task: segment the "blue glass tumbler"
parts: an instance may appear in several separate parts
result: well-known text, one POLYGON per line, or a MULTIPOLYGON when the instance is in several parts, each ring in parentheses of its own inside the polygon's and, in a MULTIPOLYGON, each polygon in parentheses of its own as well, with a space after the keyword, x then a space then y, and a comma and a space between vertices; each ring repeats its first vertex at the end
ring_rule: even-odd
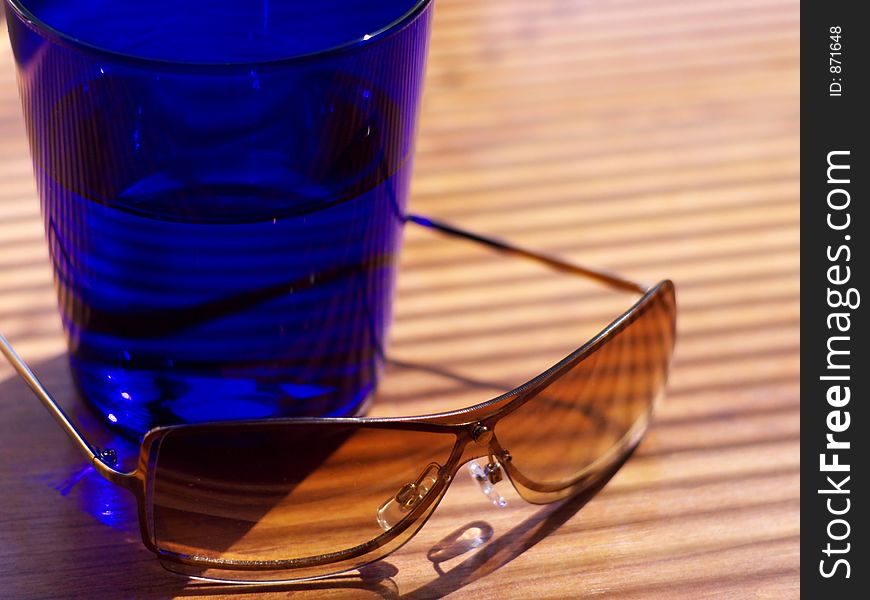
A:
POLYGON ((7 21, 17 67, 20 91, 73 376, 82 396, 120 429, 135 436, 160 424, 280 416, 341 416, 361 413, 375 388, 382 364, 407 195, 431 16, 430 0, 208 0, 6 0, 7 21))

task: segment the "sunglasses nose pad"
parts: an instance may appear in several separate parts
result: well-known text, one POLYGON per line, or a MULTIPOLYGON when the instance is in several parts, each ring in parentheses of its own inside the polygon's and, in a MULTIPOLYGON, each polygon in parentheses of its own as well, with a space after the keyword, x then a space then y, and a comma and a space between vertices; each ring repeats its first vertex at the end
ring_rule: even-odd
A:
POLYGON ((403 519, 427 494, 434 486, 438 479, 440 468, 436 463, 430 463, 417 479, 416 481, 403 485, 394 496, 385 501, 379 508, 377 512, 377 520, 380 526, 384 531, 388 531, 403 519))
POLYGON ((496 484, 502 481, 504 476, 502 467, 496 458, 491 456, 489 462, 484 466, 476 461, 469 462, 468 469, 469 473, 472 479, 476 481, 481 491, 493 505, 499 508, 504 508, 507 504, 507 500, 500 494, 496 488, 496 484))

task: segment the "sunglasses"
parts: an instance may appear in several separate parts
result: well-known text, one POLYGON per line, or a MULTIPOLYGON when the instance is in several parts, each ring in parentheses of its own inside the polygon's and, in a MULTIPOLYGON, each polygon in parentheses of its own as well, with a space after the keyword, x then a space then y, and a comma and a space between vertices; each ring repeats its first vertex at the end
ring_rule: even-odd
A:
POLYGON ((434 511, 462 466, 467 464, 484 493, 496 504, 503 502, 493 486, 507 478, 522 499, 535 504, 551 503, 589 491, 626 459, 644 434, 666 381, 674 343, 676 310, 674 285, 668 280, 649 287, 600 271, 589 269, 427 218, 409 215, 408 222, 544 264, 564 273, 590 278, 618 290, 641 296, 633 305, 589 341, 538 376, 499 397, 464 409, 415 417, 387 418, 292 418, 179 425, 153 428, 142 439, 137 468, 131 472, 118 471, 115 451, 94 447, 73 423, 1 334, 0 350, 101 476, 135 494, 143 542, 167 570, 197 578, 229 582, 295 581, 327 576, 355 569, 387 556, 416 534, 434 511))

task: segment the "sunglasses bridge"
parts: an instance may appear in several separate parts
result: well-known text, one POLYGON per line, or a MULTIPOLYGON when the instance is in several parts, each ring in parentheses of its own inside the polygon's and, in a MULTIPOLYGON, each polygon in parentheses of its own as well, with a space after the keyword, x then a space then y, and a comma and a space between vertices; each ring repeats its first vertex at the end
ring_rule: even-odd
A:
MULTIPOLYGON (((505 508, 507 502, 496 489, 496 485, 504 479, 504 472, 500 461, 509 462, 512 458, 507 450, 499 449, 492 431, 481 423, 477 423, 472 426, 471 435, 472 444, 467 442, 462 456, 457 464, 464 464, 468 461, 468 470, 471 477, 478 485, 486 498, 496 507, 505 508), (480 447, 486 447, 488 459, 485 466, 476 461, 481 458, 480 447), (472 451, 468 452, 470 446, 472 451)), ((429 464, 413 482, 406 483, 391 497, 381 504, 376 513, 378 523, 384 531, 388 531, 398 523, 418 505, 436 485, 444 467, 433 462, 429 464)), ((452 475, 445 474, 444 479, 449 482, 452 475)))

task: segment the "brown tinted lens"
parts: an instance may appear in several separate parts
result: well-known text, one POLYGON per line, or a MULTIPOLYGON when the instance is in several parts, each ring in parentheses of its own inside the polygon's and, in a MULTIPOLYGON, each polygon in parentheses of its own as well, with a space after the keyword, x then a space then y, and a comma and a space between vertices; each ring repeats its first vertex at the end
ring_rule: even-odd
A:
POLYGON ((595 352, 578 362, 548 385, 536 391, 530 399, 498 422, 494 429, 498 441, 510 454, 512 475, 518 484, 540 492, 555 491, 570 485, 589 474, 598 465, 615 460, 637 440, 647 424, 654 403, 665 383, 674 341, 675 303, 672 285, 666 284, 630 316, 626 326, 608 338, 595 352))
POLYGON ((412 504, 400 510, 392 504, 390 528, 411 512, 416 499, 426 497, 426 487, 438 495, 430 475, 446 464, 456 439, 454 435, 395 429, 338 425, 259 424, 230 426, 182 428, 168 432, 160 443, 150 488, 152 534, 156 545, 162 552, 227 561, 283 561, 303 559, 344 551, 371 541, 385 533, 385 528, 379 524, 379 508, 405 488, 404 502, 412 504), (408 491, 408 483, 418 485, 408 491))

